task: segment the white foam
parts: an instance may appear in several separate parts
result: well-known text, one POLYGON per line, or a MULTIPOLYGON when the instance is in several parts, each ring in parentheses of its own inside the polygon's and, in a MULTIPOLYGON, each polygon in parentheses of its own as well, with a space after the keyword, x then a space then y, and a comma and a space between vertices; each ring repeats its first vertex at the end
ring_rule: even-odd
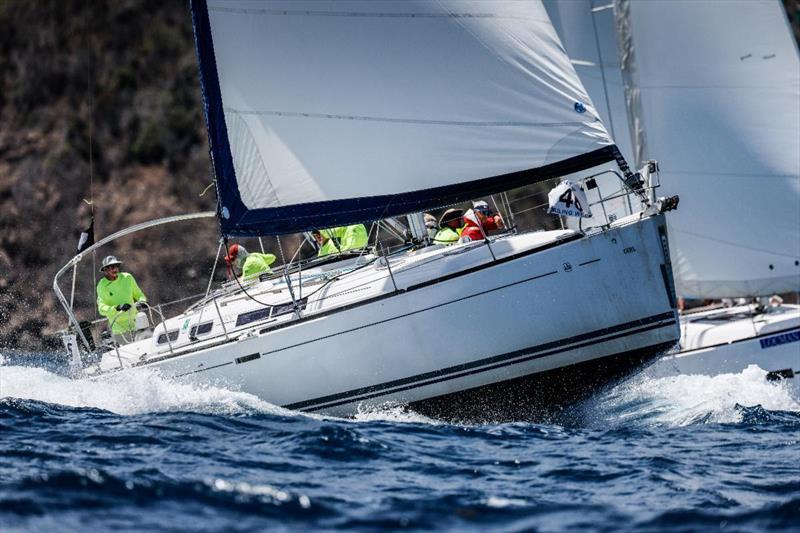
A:
POLYGON ((499 509, 511 507, 522 507, 528 505, 527 501, 521 499, 507 498, 494 496, 490 496, 488 499, 484 500, 485 505, 492 508, 497 508, 499 509))
POLYGON ((765 379, 766 372, 755 365, 750 365, 740 373, 713 376, 697 375, 687 375, 659 378, 640 376, 619 386, 606 397, 602 403, 603 409, 617 411, 618 422, 623 422, 627 419, 643 418, 670 426, 681 426, 699 422, 724 423, 734 423, 741 420, 741 411, 735 407, 761 405, 764 409, 800 412, 800 403, 792 397, 788 383, 771 383, 765 379))
POLYGON ((356 422, 388 421, 398 423, 416 423, 436 425, 443 423, 409 410, 407 407, 393 403, 386 403, 378 406, 359 406, 358 410, 354 418, 356 422))
POLYGON ((40 368, 13 366, 0 366, 0 399, 9 397, 34 400, 74 407, 88 407, 101 409, 124 415, 158 412, 187 411, 215 414, 265 413, 286 415, 296 413, 282 409, 250 394, 229 390, 223 387, 194 385, 166 379, 151 369, 136 369, 94 380, 83 379, 76 380, 54 374, 40 368))

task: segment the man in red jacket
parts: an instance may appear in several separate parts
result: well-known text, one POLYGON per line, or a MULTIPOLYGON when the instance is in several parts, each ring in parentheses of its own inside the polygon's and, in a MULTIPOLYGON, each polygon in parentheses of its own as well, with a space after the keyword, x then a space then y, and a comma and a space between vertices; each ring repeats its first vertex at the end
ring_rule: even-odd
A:
POLYGON ((473 208, 465 213, 464 218, 465 226, 461 234, 461 240, 466 241, 472 240, 473 241, 483 240, 489 232, 497 229, 501 229, 505 227, 504 222, 501 216, 493 212, 485 201, 477 201, 473 203, 473 208))

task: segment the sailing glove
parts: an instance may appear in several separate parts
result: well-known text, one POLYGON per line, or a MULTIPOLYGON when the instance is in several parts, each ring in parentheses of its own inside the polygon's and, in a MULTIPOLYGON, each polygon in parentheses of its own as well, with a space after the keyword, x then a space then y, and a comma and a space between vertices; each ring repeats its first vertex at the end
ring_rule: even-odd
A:
POLYGON ((117 306, 116 305, 116 310, 119 311, 128 311, 131 307, 131 305, 127 303, 123 304, 121 304, 117 306))
POLYGON ((138 311, 142 311, 146 309, 147 307, 147 303, 145 302, 136 302, 135 306, 138 311))

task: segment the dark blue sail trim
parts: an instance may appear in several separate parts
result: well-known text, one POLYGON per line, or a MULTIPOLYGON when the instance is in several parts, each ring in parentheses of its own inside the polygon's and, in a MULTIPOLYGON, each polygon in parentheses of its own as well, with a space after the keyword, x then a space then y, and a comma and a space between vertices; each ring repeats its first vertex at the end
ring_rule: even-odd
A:
POLYGON ((607 146, 597 150, 542 167, 446 186, 398 194, 318 202, 276 208, 235 211, 228 206, 229 197, 222 196, 231 214, 230 220, 222 220, 223 234, 230 236, 275 235, 364 222, 430 209, 460 202, 583 170, 614 160, 615 156, 614 146, 607 146))
POLYGON ((456 203, 583 170, 614 160, 618 154, 617 146, 611 145, 561 161, 540 167, 456 184, 397 194, 326 201, 273 208, 248 209, 244 204, 239 193, 227 130, 206 0, 190 0, 196 44, 213 171, 216 179, 218 203, 217 209, 222 234, 228 236, 276 235, 372 221, 456 203))
POLYGON ((225 205, 230 204, 247 211, 239 195, 225 120, 217 68, 206 0, 189 0, 192 17, 193 29, 200 73, 201 89, 210 151, 210 155, 217 193, 217 213, 222 232, 225 233, 226 220, 222 217, 220 199, 225 199, 225 205))

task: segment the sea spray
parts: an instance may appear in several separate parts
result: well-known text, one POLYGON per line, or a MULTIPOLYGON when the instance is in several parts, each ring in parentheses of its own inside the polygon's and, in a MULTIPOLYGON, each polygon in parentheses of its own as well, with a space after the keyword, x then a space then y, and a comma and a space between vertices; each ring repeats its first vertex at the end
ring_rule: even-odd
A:
POLYGON ((616 425, 656 425, 670 427, 684 426, 699 423, 740 423, 742 414, 741 406, 760 406, 767 410, 800 412, 800 400, 793 398, 787 384, 779 382, 768 382, 765 378, 766 372, 755 365, 750 365, 740 373, 713 376, 687 375, 659 378, 651 378, 643 374, 625 382, 591 402, 594 415, 599 421, 616 425))
POLYGON ((0 368, 0 398, 13 398, 26 399, 74 407, 88 407, 101 409, 122 415, 177 411, 187 411, 222 415, 256 413, 295 414, 275 406, 252 395, 227 389, 219 386, 205 386, 179 382, 165 378, 152 369, 136 369, 117 374, 107 375, 100 379, 87 379, 75 380, 34 367, 4 366, 0 368))

